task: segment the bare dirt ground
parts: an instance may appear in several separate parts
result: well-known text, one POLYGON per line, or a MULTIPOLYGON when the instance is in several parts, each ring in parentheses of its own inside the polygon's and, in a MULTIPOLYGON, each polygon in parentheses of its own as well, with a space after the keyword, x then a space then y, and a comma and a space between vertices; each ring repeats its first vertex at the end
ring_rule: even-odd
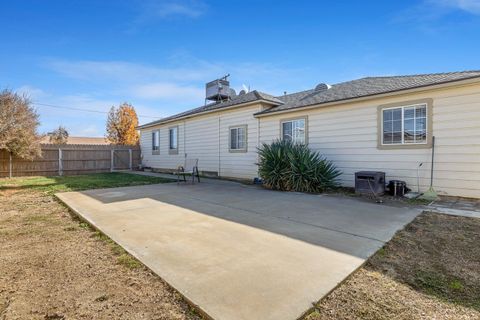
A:
POLYGON ((317 309, 305 318, 309 320, 343 319, 480 319, 480 219, 448 216, 434 213, 424 213, 401 231, 363 267, 318 304, 317 309))
MULTIPOLYGON (((53 192, 110 186, 162 182, 132 175, 111 174, 66 178, 32 178, 16 180, 12 186, 10 180, 0 179, 0 319, 192 319, 201 319, 173 289, 106 237, 90 229, 88 225, 72 217, 67 209, 53 198, 53 192)), ((315 311, 306 316, 307 320, 365 319, 480 319, 480 219, 457 217, 425 212, 400 232, 359 270, 317 305, 315 311)))
POLYGON ((72 218, 67 209, 54 200, 53 196, 40 191, 7 189, 0 191, 0 319, 200 319, 187 304, 164 282, 106 238, 92 230, 85 224, 72 218))

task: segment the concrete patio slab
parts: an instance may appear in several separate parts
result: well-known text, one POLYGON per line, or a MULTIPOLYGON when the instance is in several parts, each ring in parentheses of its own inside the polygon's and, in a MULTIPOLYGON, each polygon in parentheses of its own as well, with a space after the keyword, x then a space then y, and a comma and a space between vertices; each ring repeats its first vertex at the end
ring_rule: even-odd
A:
POLYGON ((420 210, 404 207, 389 207, 346 197, 341 197, 275 192, 235 183, 207 183, 188 185, 172 183, 144 186, 62 193, 56 195, 75 211, 126 249, 212 318, 229 320, 246 319, 296 319, 355 270, 401 228, 419 214, 420 210))

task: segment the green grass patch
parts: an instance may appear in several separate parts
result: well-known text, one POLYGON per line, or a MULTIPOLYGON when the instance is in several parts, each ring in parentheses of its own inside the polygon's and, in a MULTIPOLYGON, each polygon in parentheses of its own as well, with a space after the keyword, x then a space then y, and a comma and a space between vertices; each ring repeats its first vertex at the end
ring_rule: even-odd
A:
POLYGON ((472 296, 471 292, 465 292, 468 291, 464 284, 460 279, 449 277, 438 272, 429 272, 421 271, 416 273, 414 286, 416 286, 426 293, 437 297, 443 300, 455 303, 466 305, 474 308, 479 309, 480 305, 480 299, 472 296))
POLYGON ((386 247, 383 247, 379 249, 376 254, 380 257, 385 257, 385 256, 387 253, 386 249, 384 248, 386 247))
POLYGON ((83 229, 90 230, 91 228, 89 224, 85 222, 80 222, 79 225, 79 227, 83 229))
POLYGON ((461 281, 460 281, 456 279, 449 283, 449 287, 451 290, 458 291, 462 291, 464 287, 461 281))
POLYGON ((405 199, 405 202, 411 205, 427 205, 432 201, 418 198, 413 198, 411 199, 405 199))
POLYGON ((445 279, 440 273, 434 272, 422 271, 418 271, 415 277, 415 284, 422 289, 428 293, 433 295, 440 296, 444 296, 448 288, 448 283, 445 279))
POLYGON ((40 177, 23 177, 8 179, 0 179, 0 190, 13 189, 25 189, 38 190, 49 194, 53 194, 58 192, 77 191, 93 189, 145 185, 152 184, 171 182, 172 180, 159 177, 154 177, 125 173, 116 172, 112 173, 101 173, 84 175, 72 176, 40 177))
POLYGON ((132 256, 125 252, 126 253, 124 253, 117 257, 117 260, 118 264, 122 265, 132 270, 135 269, 140 268, 142 265, 139 261, 132 256))

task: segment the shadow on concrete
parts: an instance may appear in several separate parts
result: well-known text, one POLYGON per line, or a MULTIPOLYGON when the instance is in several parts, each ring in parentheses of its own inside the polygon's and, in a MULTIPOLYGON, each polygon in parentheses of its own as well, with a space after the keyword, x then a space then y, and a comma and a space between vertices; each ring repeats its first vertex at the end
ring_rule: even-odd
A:
MULTIPOLYGON (((191 210, 193 214, 203 214, 260 229, 361 258, 366 259, 390 239, 395 233, 419 214, 420 210, 407 207, 391 207, 363 201, 355 198, 272 191, 236 183, 222 181, 196 184, 179 184, 173 183, 154 185, 83 191, 82 193, 104 204, 126 203, 140 199, 148 198, 157 202, 191 210)), ((151 206, 156 206, 154 202, 149 202, 151 206)))

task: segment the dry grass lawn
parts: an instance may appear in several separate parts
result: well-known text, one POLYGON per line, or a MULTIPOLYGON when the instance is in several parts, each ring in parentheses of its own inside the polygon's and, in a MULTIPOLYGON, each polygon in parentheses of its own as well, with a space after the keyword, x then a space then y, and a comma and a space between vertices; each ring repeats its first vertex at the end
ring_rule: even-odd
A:
POLYGON ((319 303, 316 310, 305 318, 309 320, 343 319, 480 319, 480 219, 449 216, 433 213, 424 213, 396 235, 387 245, 368 261, 366 265, 319 303))
POLYGON ((88 225, 72 218, 67 209, 53 198, 52 192, 62 190, 76 190, 84 188, 103 187, 106 179, 112 185, 130 185, 163 182, 159 179, 121 174, 84 176, 75 181, 67 178, 54 179, 44 178, 16 179, 12 181, 0 178, 0 319, 200 319, 187 304, 168 285, 104 236, 90 229, 88 225))

